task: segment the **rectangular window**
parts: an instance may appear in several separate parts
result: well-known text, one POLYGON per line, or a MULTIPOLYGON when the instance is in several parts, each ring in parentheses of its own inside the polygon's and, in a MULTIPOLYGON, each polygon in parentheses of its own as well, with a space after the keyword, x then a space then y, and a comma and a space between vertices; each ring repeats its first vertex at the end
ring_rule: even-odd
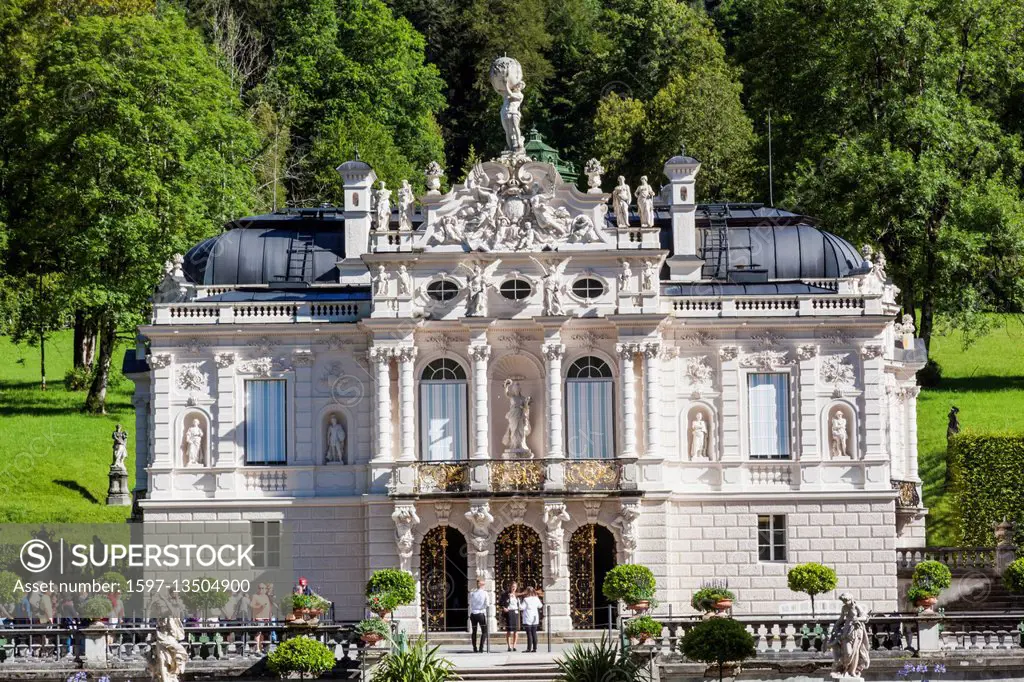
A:
POLYGON ((440 461, 463 460, 467 458, 468 429, 467 418, 467 386, 465 382, 447 381, 420 381, 421 406, 420 425, 421 457, 422 461, 440 461))
POLYGON ((282 464, 286 462, 286 400, 284 380, 247 380, 245 384, 245 442, 246 464, 282 464))
POLYGON ((763 515, 758 517, 758 548, 760 561, 786 561, 786 517, 782 515, 763 515))
POLYGON ((253 547, 253 563, 255 568, 275 568, 280 567, 281 536, 280 521, 266 521, 264 522, 251 522, 251 532, 253 547))
POLYGON ((748 374, 749 444, 749 458, 772 459, 785 459, 790 457, 789 375, 781 373, 748 374))
POLYGON ((566 383, 566 400, 567 424, 566 445, 569 459, 611 459, 615 457, 614 444, 613 382, 609 379, 588 380, 584 379, 574 380, 570 379, 566 383))

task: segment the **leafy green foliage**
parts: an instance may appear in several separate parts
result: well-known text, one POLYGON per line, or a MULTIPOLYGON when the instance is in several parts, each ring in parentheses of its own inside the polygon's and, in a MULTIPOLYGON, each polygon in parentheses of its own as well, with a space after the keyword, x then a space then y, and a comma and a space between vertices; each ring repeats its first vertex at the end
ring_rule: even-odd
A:
POLYGON ((757 655, 753 636, 748 632, 743 624, 730 618, 711 618, 698 623, 686 632, 680 642, 680 649, 684 656, 691 660, 717 665, 719 669, 719 679, 722 680, 722 668, 726 662, 739 662, 757 655))
POLYGON ((10 605, 22 597, 23 592, 15 587, 20 579, 19 574, 5 570, 0 572, 0 604, 6 605, 10 605))
POLYGON ((1018 558, 1009 565, 1005 571, 1003 577, 1003 582, 1007 590, 1015 594, 1024 594, 1024 558, 1018 558))
POLYGON ((189 581, 190 587, 197 588, 177 592, 183 604, 191 615, 207 615, 210 611, 219 609, 226 605, 230 598, 229 592, 219 589, 218 580, 206 577, 201 577, 189 581), (205 587, 209 589, 201 589, 205 587))
POLYGON ((388 623, 380 617, 373 617, 372 618, 364 619, 357 624, 355 630, 358 635, 375 634, 385 639, 391 637, 391 629, 388 623))
POLYGON ((556 679, 560 682, 639 682, 650 678, 638 660, 632 658, 627 650, 618 646, 602 634, 601 642, 594 644, 575 644, 554 661, 558 671, 556 679))
POLYGON ((929 560, 921 562, 916 566, 912 576, 912 587, 917 589, 918 593, 930 597, 938 596, 941 591, 951 586, 952 578, 950 569, 944 564, 938 561, 929 560))
POLYGON ((116 587, 113 591, 122 593, 123 594, 127 593, 129 585, 127 578, 121 573, 114 571, 108 571, 99 576, 99 583, 108 583, 116 587))
POLYGON ((368 599, 377 597, 382 607, 391 607, 383 609, 390 611, 400 606, 412 603, 415 599, 416 584, 415 579, 410 573, 396 569, 380 569, 373 573, 366 586, 366 594, 368 599))
POLYGON ((704 587, 695 592, 691 599, 691 606, 698 611, 708 612, 713 610, 715 602, 735 599, 734 595, 730 590, 717 587, 704 587))
POLYGON ((833 590, 837 587, 837 576, 835 571, 831 568, 818 563, 811 562, 795 566, 787 573, 787 582, 790 590, 807 594, 811 597, 812 614, 814 610, 814 597, 819 594, 833 590))
POLYGON ((97 595, 86 600, 79 610, 80 615, 84 618, 95 619, 108 618, 111 614, 113 607, 111 600, 107 596, 97 595))
POLYGON ((290 596, 290 602, 292 610, 318 610, 323 611, 329 608, 330 604, 327 600, 317 595, 294 594, 290 596))
POLYGON ((660 622, 647 615, 642 615, 637 617, 629 619, 624 627, 624 633, 628 638, 633 639, 645 640, 646 639, 660 637, 662 632, 663 626, 660 622))
POLYGON ((289 639, 280 644, 267 655, 267 663, 270 670, 283 677, 297 672, 302 679, 308 676, 316 678, 335 667, 335 656, 329 647, 323 643, 308 636, 297 636, 289 639))
POLYGON ((429 647, 421 638, 404 650, 394 650, 386 654, 381 660, 371 676, 371 682, 447 682, 459 679, 452 662, 442 657, 439 652, 439 647, 429 647))
POLYGON ((651 570, 645 566, 636 564, 621 564, 614 567, 606 574, 602 588, 602 593, 609 599, 615 601, 621 600, 629 604, 653 600, 656 590, 656 583, 655 578, 651 570))
POLYGON ((1004 518, 1015 520, 1019 529, 1024 518, 1024 434, 985 434, 966 429, 950 440, 948 460, 950 484, 953 492, 953 500, 961 541, 967 545, 982 546, 994 544, 993 526, 1004 518))

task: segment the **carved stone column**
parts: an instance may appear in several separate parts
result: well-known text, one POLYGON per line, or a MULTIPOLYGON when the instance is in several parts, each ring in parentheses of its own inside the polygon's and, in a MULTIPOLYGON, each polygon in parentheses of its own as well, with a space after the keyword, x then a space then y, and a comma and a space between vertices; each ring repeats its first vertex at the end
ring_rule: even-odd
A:
POLYGON ((661 342, 648 342, 643 344, 642 349, 644 360, 644 382, 645 393, 644 398, 645 432, 645 455, 649 457, 655 457, 659 455, 660 440, 659 435, 660 429, 658 403, 658 385, 660 366, 661 342))
POLYGON ((417 349, 413 346, 406 346, 397 349, 396 355, 400 364, 399 381, 400 411, 400 452, 399 459, 405 461, 413 461, 415 457, 415 411, 414 378, 413 372, 417 349))
POLYGON ((392 457, 391 400, 390 371, 390 364, 393 353, 393 349, 385 347, 375 346, 369 349, 369 358, 375 369, 376 381, 376 450, 371 456, 372 461, 390 461, 392 457))
POLYGON ((489 459, 490 438, 489 433, 489 404, 487 367, 492 348, 487 345, 470 345, 469 354, 473 361, 474 418, 475 430, 475 446, 472 458, 479 460, 489 459))
POLYGON ((623 443, 620 457, 632 458, 637 456, 636 421, 636 400, 634 366, 634 358, 638 349, 637 344, 629 343, 617 343, 616 350, 620 358, 620 373, 622 400, 623 424, 623 443))
POLYGON ((561 459, 565 457, 563 431, 563 399, 562 360, 565 354, 566 347, 560 343, 546 343, 541 347, 545 358, 548 383, 547 459, 561 459))
POLYGON ((908 465, 909 479, 916 482, 920 481, 918 467, 917 417, 916 402, 921 389, 917 386, 912 386, 904 389, 905 399, 903 403, 904 416, 906 421, 906 455, 908 459, 908 465))

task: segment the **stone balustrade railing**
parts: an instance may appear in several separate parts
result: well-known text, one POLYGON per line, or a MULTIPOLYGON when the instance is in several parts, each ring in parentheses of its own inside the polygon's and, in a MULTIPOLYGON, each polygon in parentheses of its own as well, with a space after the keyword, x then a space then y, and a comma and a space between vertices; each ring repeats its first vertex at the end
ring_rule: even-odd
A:
POLYGON ((901 570, 910 570, 923 561, 928 560, 939 561, 954 570, 996 570, 997 547, 924 547, 922 548, 896 549, 896 556, 897 568, 901 570))
POLYGON ((760 317, 769 316, 858 316, 874 312, 882 313, 882 302, 876 297, 854 294, 844 295, 839 294, 816 296, 717 296, 709 289, 709 296, 672 296, 673 288, 665 287, 661 302, 661 312, 680 317, 743 317, 755 314, 760 317))
POLYGON ((182 325, 193 324, 216 324, 354 322, 370 316, 371 308, 370 301, 265 302, 249 302, 241 303, 204 301, 200 299, 195 302, 158 306, 154 310, 153 323, 182 325))

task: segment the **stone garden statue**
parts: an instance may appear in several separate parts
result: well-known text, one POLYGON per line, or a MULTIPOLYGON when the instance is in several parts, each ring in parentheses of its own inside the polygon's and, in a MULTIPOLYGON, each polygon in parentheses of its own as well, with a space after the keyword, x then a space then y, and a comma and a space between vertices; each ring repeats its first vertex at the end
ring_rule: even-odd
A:
POLYGON ((654 227, 654 199, 655 193, 652 187, 648 183, 647 176, 642 176, 640 183, 636 190, 637 207, 640 220, 641 227, 654 227))
POLYGON ((181 643, 185 638, 185 633, 180 618, 159 618, 153 643, 148 654, 147 672, 155 682, 178 682, 184 671, 189 656, 181 643))
POLYGON ((122 428, 121 424, 117 424, 115 430, 112 435, 113 443, 113 456, 111 469, 126 470, 125 462, 128 455, 127 446, 128 433, 122 428))
POLYGON ((840 458, 849 456, 847 444, 848 441, 847 420, 842 411, 837 409, 833 414, 830 424, 830 432, 831 454, 832 458, 840 458))
POLYGON ((504 381, 504 389, 510 403, 509 410, 506 415, 508 424, 503 440, 507 453, 515 455, 531 454, 526 440, 531 432, 530 419, 530 412, 531 396, 523 396, 519 381, 509 378, 504 381))
POLYGON ((203 450, 202 445, 205 434, 202 428, 200 419, 194 418, 191 425, 185 432, 185 466, 198 465, 204 464, 203 450))
POLYGON ((947 440, 958 434, 960 431, 960 426, 958 416, 959 408, 952 405, 948 415, 947 440))
POLYGON ((412 230, 412 217, 414 209, 415 196, 411 187, 407 180, 403 180, 401 186, 398 191, 398 214, 399 230, 412 230))
POLYGON ((868 611, 856 602, 849 593, 842 593, 839 598, 843 605, 839 617, 833 626, 829 641, 833 653, 834 661, 831 676, 835 679, 861 679, 861 673, 870 666, 870 649, 869 634, 866 627, 868 619, 868 611))
POLYGON ((691 425, 690 456, 691 460, 698 460, 707 459, 707 441, 708 427, 702 412, 697 412, 696 416, 691 425))
POLYGON ((505 133, 507 150, 514 154, 524 154, 524 144, 520 129, 521 109, 523 98, 524 83, 521 64, 513 58, 505 56, 495 59, 491 66, 490 73, 490 82, 497 93, 503 97, 503 101, 500 111, 501 123, 505 133))
POLYGON ((325 462, 345 462, 345 447, 347 434, 343 426, 339 421, 336 415, 332 414, 330 418, 326 436, 327 436, 327 445, 325 455, 325 462))
POLYGON ((611 197, 616 224, 618 228, 627 228, 629 225, 629 208, 632 197, 631 191, 623 176, 618 176, 618 183, 614 189, 611 197))
POLYGON ((375 205, 376 227, 377 231, 385 232, 389 230, 391 215, 391 206, 390 202, 391 194, 391 190, 387 189, 385 181, 380 181, 380 188, 374 193, 375 201, 375 205))

